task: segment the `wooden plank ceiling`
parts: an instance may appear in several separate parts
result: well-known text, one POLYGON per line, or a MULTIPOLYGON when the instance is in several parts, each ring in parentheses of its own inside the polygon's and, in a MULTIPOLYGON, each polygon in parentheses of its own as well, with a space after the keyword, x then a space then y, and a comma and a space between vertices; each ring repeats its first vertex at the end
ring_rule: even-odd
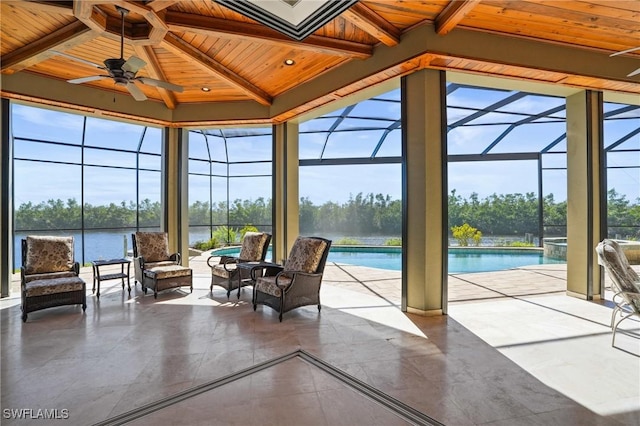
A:
MULTIPOLYGON (((101 65, 105 59, 120 57, 120 14, 115 6, 128 8, 125 24, 124 59, 135 55, 148 63, 136 75, 165 81, 185 87, 181 93, 142 84, 136 84, 150 100, 164 103, 171 110, 180 104, 250 100, 268 106, 278 96, 348 62, 369 58, 377 45, 394 46, 401 42, 403 33, 419 25, 430 23, 443 38, 457 27, 599 50, 607 54, 640 46, 640 2, 633 0, 594 0, 572 1, 550 0, 455 0, 408 1, 376 0, 361 1, 300 42, 294 40, 209 0, 153 0, 141 1, 107 0, 53 1, 3 0, 0 4, 0 66, 2 73, 28 72, 63 80, 74 79, 103 73, 85 61, 101 65), (292 60, 295 65, 285 65, 285 60, 292 60)), ((532 69, 506 68, 467 59, 432 56, 421 66, 475 72, 544 81, 548 77, 544 71, 532 76, 532 69)), ((126 92, 126 88, 114 84, 112 78, 83 83, 98 90, 126 92)), ((597 82, 603 88, 625 90, 625 81, 597 82)), ((640 49, 627 54, 640 57, 640 49)))

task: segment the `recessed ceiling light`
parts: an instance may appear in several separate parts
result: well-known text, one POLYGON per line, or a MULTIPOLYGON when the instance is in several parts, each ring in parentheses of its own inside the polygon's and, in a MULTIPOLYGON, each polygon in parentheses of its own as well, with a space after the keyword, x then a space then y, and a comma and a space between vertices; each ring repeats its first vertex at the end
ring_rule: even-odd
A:
POLYGON ((286 59, 284 62, 285 65, 290 66, 294 65, 295 63, 296 62, 292 59, 286 59))
POLYGON ((200 89, 204 92, 209 92, 211 89, 208 87, 203 87, 200 89))

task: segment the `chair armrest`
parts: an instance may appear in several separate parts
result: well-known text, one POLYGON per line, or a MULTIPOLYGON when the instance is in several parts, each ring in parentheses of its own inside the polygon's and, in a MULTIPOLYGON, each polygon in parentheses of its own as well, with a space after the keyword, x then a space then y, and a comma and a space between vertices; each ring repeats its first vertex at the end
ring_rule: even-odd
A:
POLYGON ((214 268, 212 267, 215 265, 210 262, 216 257, 214 256, 209 256, 207 259, 207 264, 210 268, 214 268))
MULTIPOLYGON (((309 273, 304 271, 294 270, 282 270, 281 272, 277 274, 278 277, 282 275, 283 275, 287 276, 292 279, 292 283, 295 280, 297 276, 306 277, 318 277, 323 275, 319 273, 309 273)), ((277 283, 277 279, 276 277, 276 281, 277 283)))
POLYGON ((223 264, 227 262, 231 259, 236 259, 234 258, 236 257, 223 255, 219 256, 212 256, 214 255, 207 257, 207 263, 210 268, 212 268, 217 264, 223 264), (218 257, 220 258, 220 259, 218 263, 212 263, 213 260, 218 257))
POLYGON ((141 270, 144 270, 144 266, 145 262, 143 256, 139 256, 139 257, 134 258, 134 261, 137 261, 139 265, 141 270))
POLYGON ((20 270, 21 283, 21 287, 24 291, 25 285, 25 267, 21 265, 20 270))
POLYGON ((177 264, 181 264, 181 254, 179 253, 174 253, 170 255, 170 260, 174 261, 177 264))
POLYGON ((231 272, 233 271, 229 269, 228 270, 227 265, 240 263, 239 262, 239 259, 235 257, 224 256, 221 260, 220 263, 222 263, 224 268, 227 272, 231 272))
POLYGON ((80 269, 80 267, 79 262, 74 262, 73 270, 76 275, 79 275, 80 269))
POLYGON ((277 276, 275 284, 287 294, 295 294, 299 296, 313 292, 319 292, 323 274, 319 273, 310 273, 302 271, 283 271, 277 276), (278 278, 281 276, 290 277, 291 281, 288 285, 282 285, 278 283, 278 278))
POLYGON ((261 271, 266 270, 266 276, 272 276, 277 275, 284 270, 283 266, 275 263, 269 262, 261 262, 256 265, 252 267, 250 272, 251 274, 251 279, 256 282, 256 271, 260 270, 261 271))

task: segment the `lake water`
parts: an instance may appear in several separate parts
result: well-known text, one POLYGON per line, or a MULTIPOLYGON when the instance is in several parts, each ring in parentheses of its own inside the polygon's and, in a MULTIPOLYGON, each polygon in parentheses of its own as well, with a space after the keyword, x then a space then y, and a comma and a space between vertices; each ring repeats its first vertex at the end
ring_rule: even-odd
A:
MULTIPOLYGON (((476 250, 471 249, 467 250, 460 249, 449 252, 449 273, 488 271, 506 269, 527 265, 547 263, 563 263, 555 260, 544 258, 541 253, 535 252, 504 250, 490 250, 480 253, 476 250)), ((41 235, 70 235, 74 236, 76 260, 82 264, 87 264, 93 260, 118 258, 126 255, 127 251, 132 249, 131 234, 133 230, 124 230, 108 231, 85 232, 84 242, 81 233, 63 232, 37 233, 41 235)), ((369 253, 332 249, 329 256, 329 262, 343 263, 394 270, 401 270, 401 256, 399 252, 387 251, 383 247, 369 253)), ((28 234, 16 234, 14 241, 14 269, 18 269, 21 264, 21 257, 20 240, 28 234)), ((377 236, 373 237, 352 237, 361 241, 365 244, 382 244, 392 236, 377 236)), ((191 243, 207 239, 208 231, 202 232, 192 232, 189 239, 191 243)))

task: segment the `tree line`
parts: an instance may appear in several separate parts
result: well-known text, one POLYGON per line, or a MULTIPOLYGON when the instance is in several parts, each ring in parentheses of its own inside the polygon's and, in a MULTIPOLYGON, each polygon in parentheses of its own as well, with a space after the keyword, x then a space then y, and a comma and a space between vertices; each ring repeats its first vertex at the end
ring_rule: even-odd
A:
MULTIPOLYGON (((373 235, 400 236, 402 226, 402 202, 387 195, 358 193, 346 202, 340 203, 329 201, 322 204, 314 204, 307 196, 300 199, 300 227, 302 233, 309 234, 318 232, 357 236, 373 235)), ((527 233, 538 235, 538 199, 534 193, 496 194, 483 198, 474 193, 467 198, 462 197, 453 189, 448 197, 449 228, 467 223, 481 231, 485 235, 523 235, 527 233)), ((259 198, 255 200, 235 200, 229 205, 225 202, 214 203, 212 207, 208 202, 196 201, 189 206, 189 225, 227 225, 239 228, 245 225, 263 226, 271 224, 272 204, 270 199, 259 198)), ((133 201, 100 205, 84 204, 84 227, 102 229, 136 227, 136 217, 140 227, 154 227, 160 224, 161 207, 159 202, 145 199, 137 206, 133 201)), ((36 204, 30 202, 21 204, 15 212, 15 230, 60 229, 79 229, 82 224, 82 207, 75 199, 52 199, 36 204)), ((608 192, 608 224, 611 232, 640 237, 640 198, 633 203, 613 189, 608 192)), ((556 202, 552 193, 543 197, 543 222, 545 226, 545 236, 565 235, 567 201, 556 202)))

